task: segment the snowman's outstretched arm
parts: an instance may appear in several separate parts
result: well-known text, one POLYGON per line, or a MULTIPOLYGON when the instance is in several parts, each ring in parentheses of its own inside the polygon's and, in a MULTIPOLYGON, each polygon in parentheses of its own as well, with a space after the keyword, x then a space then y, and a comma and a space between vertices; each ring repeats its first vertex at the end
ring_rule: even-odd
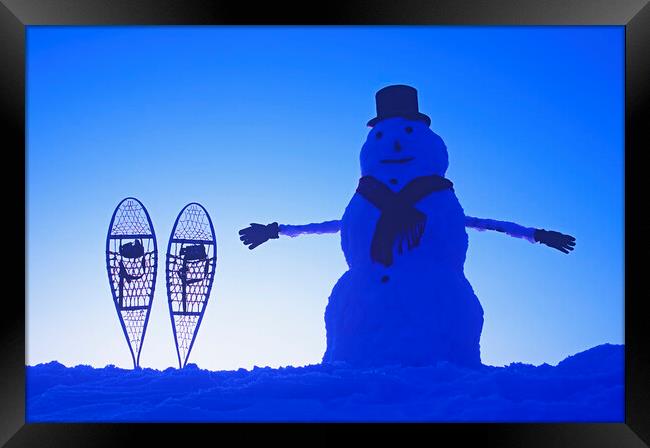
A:
POLYGON ((502 232, 514 237, 525 239, 532 243, 539 242, 567 254, 575 248, 575 237, 558 232, 522 226, 513 222, 503 221, 466 216, 466 226, 480 231, 489 230, 502 232))
POLYGON ((279 224, 279 234, 291 237, 295 237, 304 234, 321 234, 336 233, 340 231, 341 225, 341 220, 334 220, 318 223, 313 223, 302 225, 287 225, 279 224))
POLYGON ((335 233, 340 231, 340 220, 334 220, 318 223, 313 223, 302 225, 286 225, 275 222, 267 225, 252 223, 246 228, 239 231, 241 241, 250 248, 251 250, 270 239, 277 239, 280 235, 284 235, 294 237, 304 234, 316 234, 335 233))

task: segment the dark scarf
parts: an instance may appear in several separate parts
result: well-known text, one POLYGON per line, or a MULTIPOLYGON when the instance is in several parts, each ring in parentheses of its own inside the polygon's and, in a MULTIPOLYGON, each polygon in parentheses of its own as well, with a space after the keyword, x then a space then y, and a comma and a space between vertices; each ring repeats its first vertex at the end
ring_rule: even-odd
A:
POLYGON ((433 175, 419 177, 411 181, 398 192, 394 192, 382 182, 371 176, 365 176, 360 179, 356 192, 362 196, 382 212, 377 222, 371 245, 371 259, 389 267, 393 261, 393 249, 396 242, 398 246, 398 253, 402 254, 402 246, 405 240, 409 250, 418 246, 425 229, 426 215, 414 207, 416 203, 433 192, 453 188, 453 183, 442 176, 433 175))

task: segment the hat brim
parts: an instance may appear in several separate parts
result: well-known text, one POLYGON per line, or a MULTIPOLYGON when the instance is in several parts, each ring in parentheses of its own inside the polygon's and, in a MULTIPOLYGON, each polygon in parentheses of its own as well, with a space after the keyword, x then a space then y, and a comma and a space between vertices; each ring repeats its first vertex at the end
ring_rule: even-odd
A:
POLYGON ((399 114, 387 116, 377 117, 373 118, 367 122, 367 126, 372 127, 376 125, 380 121, 384 119, 399 117, 415 121, 421 121, 425 122, 427 126, 430 126, 431 121, 429 117, 422 113, 418 112, 418 113, 410 115, 403 114, 399 114))

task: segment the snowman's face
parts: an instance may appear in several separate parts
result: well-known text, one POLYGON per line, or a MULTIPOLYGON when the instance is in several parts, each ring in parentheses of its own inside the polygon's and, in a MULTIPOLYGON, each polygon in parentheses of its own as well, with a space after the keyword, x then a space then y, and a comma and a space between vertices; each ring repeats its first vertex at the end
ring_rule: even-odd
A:
POLYGON ((434 174, 444 176, 448 165, 448 154, 443 140, 436 134, 422 121, 414 121, 398 117, 381 120, 371 129, 362 148, 360 157, 362 176, 370 175, 384 181, 391 179, 399 179, 402 184, 407 182, 417 177, 434 174))

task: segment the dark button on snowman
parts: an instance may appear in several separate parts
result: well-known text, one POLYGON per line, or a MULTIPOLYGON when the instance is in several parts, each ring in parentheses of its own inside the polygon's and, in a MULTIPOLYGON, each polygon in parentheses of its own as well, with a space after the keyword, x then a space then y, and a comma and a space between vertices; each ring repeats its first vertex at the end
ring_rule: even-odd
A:
POLYGON ((576 238, 557 232, 525 227, 514 223, 466 216, 454 192, 452 183, 444 177, 448 164, 448 154, 443 140, 429 128, 431 119, 419 111, 416 88, 404 85, 392 85, 379 90, 376 95, 377 116, 368 122, 371 129, 361 151, 361 176, 357 189, 340 220, 302 225, 254 224, 240 231, 241 239, 251 250, 269 239, 284 235, 294 237, 299 235, 341 232, 341 244, 349 269, 334 286, 325 313, 327 344, 323 362, 343 361, 355 366, 406 365, 429 365, 444 361, 466 366, 480 366, 480 339, 483 323, 483 310, 463 271, 468 243, 465 227, 503 232, 512 236, 542 243, 566 253, 574 249, 576 238))

